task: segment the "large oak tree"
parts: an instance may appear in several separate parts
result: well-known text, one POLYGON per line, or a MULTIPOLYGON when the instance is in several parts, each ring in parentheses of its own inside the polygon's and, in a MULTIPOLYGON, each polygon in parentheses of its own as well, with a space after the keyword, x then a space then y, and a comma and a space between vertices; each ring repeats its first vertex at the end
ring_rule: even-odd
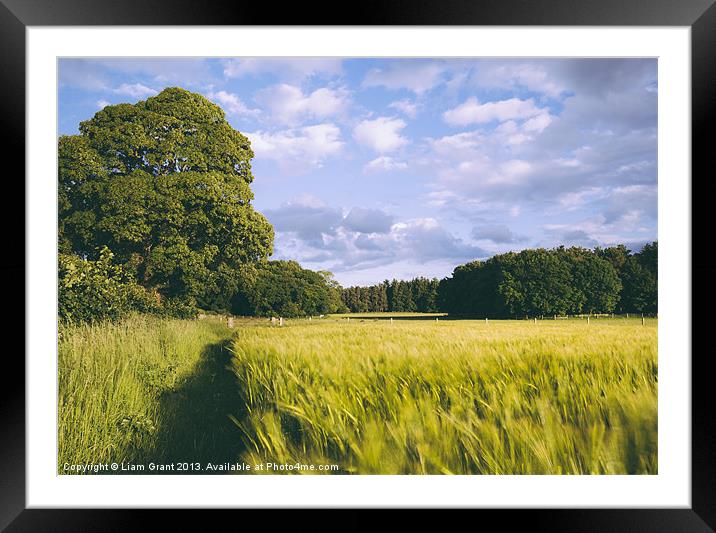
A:
POLYGON ((272 253, 273 228, 264 217, 253 209, 251 160, 253 156, 249 140, 229 125, 221 108, 200 95, 178 88, 168 88, 152 98, 137 103, 107 106, 90 119, 81 123, 79 135, 63 136, 59 138, 59 250, 94 260, 104 245, 112 251, 117 262, 134 274, 140 284, 168 298, 189 298, 206 308, 226 308, 229 298, 237 291, 238 273, 243 265, 265 259, 272 253))

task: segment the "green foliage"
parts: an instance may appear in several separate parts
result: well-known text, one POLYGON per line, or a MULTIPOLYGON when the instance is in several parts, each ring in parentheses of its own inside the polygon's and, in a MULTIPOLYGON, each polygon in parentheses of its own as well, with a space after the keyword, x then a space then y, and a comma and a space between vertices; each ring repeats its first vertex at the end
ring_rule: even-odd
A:
POLYGON ((603 249, 595 249, 596 254, 610 261, 616 268, 622 284, 622 288, 617 308, 620 312, 625 313, 629 312, 655 314, 658 310, 658 242, 653 242, 645 245, 638 253, 630 254, 624 245, 603 249))
POLYGON ((381 284, 365 287, 354 286, 342 290, 341 297, 347 309, 354 313, 377 312, 416 312, 429 313, 438 311, 437 296, 439 283, 437 279, 429 279, 421 277, 406 281, 400 280, 385 281, 381 284))
POLYGON ((301 268, 296 261, 270 261, 260 266, 254 271, 245 271, 242 277, 242 283, 232 302, 232 312, 239 315, 250 316, 271 316, 292 317, 340 312, 343 308, 337 294, 338 286, 327 272, 320 273, 301 268))
POLYGON ((106 245, 115 255, 115 260, 142 285, 169 299, 177 299, 176 308, 183 308, 194 302, 205 308, 226 309, 238 283, 237 272, 244 264, 264 259, 272 252, 273 228, 262 215, 253 210, 250 184, 253 180, 250 161, 253 156, 248 139, 229 125, 221 109, 200 95, 177 88, 170 88, 145 101, 104 107, 91 119, 80 124, 80 134, 59 138, 59 239, 61 251, 96 259, 96 251, 106 245))
POLYGON ((125 317, 133 311, 154 312, 159 310, 159 305, 155 296, 151 295, 147 290, 135 283, 132 277, 127 275, 123 266, 113 264, 113 254, 105 247, 100 252, 97 260, 85 260, 70 254, 59 254, 58 285, 58 312, 60 319, 73 322, 87 322, 103 320, 115 320, 125 317))
POLYGON ((442 280, 439 287, 438 304, 440 310, 453 314, 501 318, 531 316, 545 316, 590 313, 635 312, 656 313, 656 243, 646 246, 645 251, 631 256, 625 246, 593 250, 578 248, 533 249, 496 255, 485 261, 477 261, 459 266, 454 271, 452 277, 442 280))

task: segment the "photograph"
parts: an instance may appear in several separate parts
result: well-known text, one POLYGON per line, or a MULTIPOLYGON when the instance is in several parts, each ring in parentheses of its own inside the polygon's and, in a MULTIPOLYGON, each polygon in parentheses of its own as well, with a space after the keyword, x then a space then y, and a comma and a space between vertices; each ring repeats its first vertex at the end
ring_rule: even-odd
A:
POLYGON ((57 57, 57 475, 610 475, 659 476, 658 182, 659 64, 658 57, 132 57, 57 57))

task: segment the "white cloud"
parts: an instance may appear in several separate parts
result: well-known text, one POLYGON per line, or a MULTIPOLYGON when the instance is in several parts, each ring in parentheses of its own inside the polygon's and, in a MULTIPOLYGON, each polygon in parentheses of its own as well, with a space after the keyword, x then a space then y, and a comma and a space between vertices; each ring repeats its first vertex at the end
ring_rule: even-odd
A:
POLYGON ((528 174, 529 174, 532 169, 532 164, 523 160, 514 159, 503 162, 500 166, 501 173, 510 179, 519 178, 528 174))
POLYGON ((144 98, 158 94, 158 91, 155 90, 140 83, 131 84, 123 83, 119 87, 115 88, 113 92, 117 94, 126 95, 130 96, 134 98, 144 98))
POLYGON ((271 119, 277 122, 287 124, 295 124, 306 117, 322 119, 339 114, 345 110, 350 102, 348 92, 344 89, 319 88, 308 94, 304 94, 300 87, 287 84, 279 84, 260 91, 257 96, 257 100, 268 108, 271 119))
MULTIPOLYGON (((515 98, 494 102, 489 102, 482 104, 475 97, 471 97, 463 103, 454 108, 443 113, 443 118, 448 124, 464 126, 471 124, 482 124, 494 121, 504 121, 516 119, 526 119, 543 114, 544 110, 537 107, 532 99, 524 100, 515 98)), ((532 127, 539 127, 539 123, 532 127)))
POLYGON ((523 88, 555 98, 559 96, 565 89, 562 80, 548 72, 544 65, 516 63, 501 61, 485 61, 479 63, 473 72, 471 80, 480 87, 510 89, 523 88))
POLYGON ((111 105, 111 103, 103 99, 101 99, 97 101, 96 104, 99 109, 102 109, 107 106, 111 105))
POLYGON ((477 150, 484 141, 483 135, 478 132, 465 132, 457 134, 446 136, 436 139, 428 139, 428 143, 436 154, 441 157, 452 158, 474 159, 477 150))
POLYGON ((407 89, 417 94, 421 94, 435 87, 444 81, 445 66, 435 63, 425 63, 417 64, 407 61, 394 63, 385 69, 376 68, 369 71, 363 82, 363 87, 371 87, 382 86, 392 90, 407 89))
POLYGON ((596 198, 602 197, 605 193, 605 189, 601 187, 588 187, 578 191, 568 192, 561 194, 558 198, 559 203, 565 210, 570 211, 578 209, 596 198))
POLYGON ((102 68, 96 61, 88 59, 66 58, 58 59, 58 74, 60 87, 67 86, 75 87, 89 91, 103 91, 108 90, 108 84, 106 74, 102 68))
POLYGON ((342 224, 346 229, 357 232, 366 233, 386 233, 390 231, 393 220, 392 216, 380 210, 355 207, 354 206, 345 217, 342 224))
POLYGON ((400 148, 408 143, 408 139, 400 135, 401 130, 407 125, 403 120, 395 118, 383 117, 379 117, 371 120, 365 120, 356 126, 353 132, 354 139, 359 143, 370 148, 379 153, 391 152, 400 148))
POLYGON ((263 131, 247 133, 257 158, 271 159, 291 163, 300 162, 305 166, 320 166, 323 160, 340 152, 345 143, 341 139, 340 129, 333 123, 322 124, 287 130, 272 133, 263 131))
POLYGON ((364 172, 369 173, 383 171, 402 170, 407 168, 408 164, 402 161, 398 161, 389 156, 381 156, 364 165, 364 172))
POLYGON ((405 99, 392 102, 387 106, 390 108, 396 109, 411 118, 415 118, 419 109, 419 105, 414 101, 405 99))
POLYGON ((293 233, 309 245, 315 247, 322 247, 324 234, 332 234, 340 224, 343 218, 342 213, 340 209, 330 207, 318 198, 309 194, 305 194, 283 204, 280 208, 266 210, 264 213, 277 231, 293 233))
POLYGON ((447 190, 441 190, 439 191, 432 191, 426 195, 427 205, 434 207, 442 207, 455 200, 458 199, 458 195, 455 192, 447 190))
POLYGON ((523 130, 530 132, 535 132, 540 133, 547 127, 551 124, 552 118, 549 112, 545 111, 533 117, 526 121, 523 125, 523 130))
POLYGON ((524 236, 516 234, 505 224, 485 224, 473 228, 471 235, 476 240, 488 240, 496 244, 513 244, 527 241, 529 239, 524 236))
POLYGON ((208 98, 221 106, 228 115, 241 116, 255 116, 261 113, 256 109, 249 109, 237 95, 222 90, 217 92, 211 92, 207 94, 208 98))
POLYGON ((418 218, 395 222, 392 215, 378 209, 355 207, 347 210, 329 206, 319 199, 310 195, 302 195, 276 209, 263 211, 277 230, 276 240, 279 257, 296 259, 312 268, 325 268, 335 272, 355 271, 403 261, 413 261, 421 264, 438 261, 452 268, 455 263, 489 255, 485 250, 466 242, 445 229, 438 220, 432 217, 418 218))

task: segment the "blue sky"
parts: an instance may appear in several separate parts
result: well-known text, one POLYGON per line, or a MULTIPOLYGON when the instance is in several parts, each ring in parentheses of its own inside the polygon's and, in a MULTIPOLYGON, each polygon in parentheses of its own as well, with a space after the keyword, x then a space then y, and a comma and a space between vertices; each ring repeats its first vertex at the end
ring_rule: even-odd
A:
POLYGON ((64 59, 59 62, 59 134, 77 134, 78 124, 106 105, 143 100, 170 86, 180 86, 204 95, 224 108, 229 122, 252 141, 255 205, 276 228, 275 259, 296 259, 306 268, 331 270, 342 285, 371 284, 385 279, 448 276, 456 265, 511 250, 561 245, 600 246, 622 243, 635 247, 657 238, 657 63, 655 59, 342 59, 338 58, 264 59, 256 58, 158 59, 64 59))

